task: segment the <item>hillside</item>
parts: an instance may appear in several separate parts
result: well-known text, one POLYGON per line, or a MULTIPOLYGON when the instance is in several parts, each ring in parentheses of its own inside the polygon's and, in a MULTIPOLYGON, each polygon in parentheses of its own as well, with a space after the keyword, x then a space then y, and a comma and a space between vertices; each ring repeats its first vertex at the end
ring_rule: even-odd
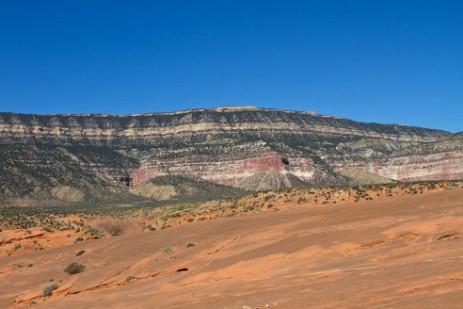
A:
POLYGON ((130 171, 138 167, 138 163, 135 159, 123 156, 107 147, 79 146, 65 146, 61 147, 48 145, 0 144, 0 201, 8 203, 9 198, 13 204, 22 202, 31 203, 26 200, 47 201, 44 205, 49 205, 53 201, 62 204, 68 202, 72 203, 93 202, 110 199, 114 200, 131 198, 125 187, 125 183, 113 178, 113 175, 128 175, 130 171))
POLYGON ((0 157, 5 158, 0 164, 0 176, 3 180, 0 190, 0 199, 13 201, 36 200, 71 202, 102 201, 120 193, 130 200, 141 193, 151 189, 141 188, 151 179, 163 176, 184 176, 226 186, 253 191, 303 186, 349 185, 398 181, 445 180, 463 178, 463 144, 461 134, 454 135, 444 131, 400 125, 390 125, 356 122, 351 120, 312 113, 248 107, 226 107, 213 109, 201 109, 158 114, 118 115, 35 115, 0 113, 0 157))
POLYGON ((202 179, 182 176, 162 176, 150 179, 143 183, 131 189, 130 192, 133 194, 153 199, 159 201, 191 202, 200 201, 204 201, 216 199, 224 199, 238 197, 244 195, 246 191, 235 188, 208 182, 202 179))

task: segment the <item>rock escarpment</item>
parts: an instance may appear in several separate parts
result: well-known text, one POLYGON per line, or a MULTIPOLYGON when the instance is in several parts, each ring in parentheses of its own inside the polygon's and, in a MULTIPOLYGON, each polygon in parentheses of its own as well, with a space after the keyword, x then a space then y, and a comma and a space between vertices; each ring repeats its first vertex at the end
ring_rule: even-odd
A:
POLYGON ((394 147, 388 150, 384 149, 380 150, 368 143, 361 149, 357 149, 358 156, 346 155, 351 148, 347 147, 339 149, 338 157, 343 157, 345 160, 338 160, 335 156, 328 160, 333 167, 339 171, 348 166, 357 168, 361 170, 399 181, 442 180, 463 179, 463 136, 456 135, 450 138, 446 138, 432 143, 404 144, 398 144, 394 147))
POLYGON ((284 141, 310 139, 316 136, 320 138, 329 137, 366 137, 391 139, 401 141, 433 141, 441 137, 449 136, 448 132, 398 125, 385 125, 357 122, 346 119, 301 112, 244 107, 242 108, 225 108, 193 110, 169 113, 129 115, 125 116, 109 115, 30 115, 7 113, 0 113, 0 135, 3 142, 25 142, 70 143, 117 146, 152 146, 169 145, 177 143, 197 143, 223 139, 239 141, 245 139, 260 140, 258 139, 284 141))
POLYGON ((309 153, 283 145, 278 146, 260 141, 240 144, 222 145, 200 145, 181 148, 167 148, 159 149, 143 162, 142 167, 132 173, 134 185, 139 184, 151 178, 172 174, 191 175, 216 183, 252 190, 264 190, 274 188, 299 186, 305 184, 326 184, 347 183, 348 179, 338 175, 329 167, 319 162, 309 153))
POLYGON ((111 192, 125 187, 138 186, 152 178, 169 175, 185 175, 219 184, 251 190, 259 190, 306 185, 342 185, 368 181, 396 180, 407 181, 434 179, 454 179, 463 177, 463 136, 442 131, 408 126, 365 123, 311 113, 247 107, 228 107, 224 108, 192 110, 168 113, 119 116, 115 115, 32 115, 0 113, 0 153, 4 159, 0 169, 2 184, 0 191, 1 196, 35 198, 40 195, 53 196, 54 192, 80 197, 98 196, 92 189, 103 187, 111 192), (59 185, 65 185, 66 189, 56 191, 59 185), (370 175, 360 179, 361 173, 370 175), (16 185, 9 185, 14 178, 16 185), (75 193, 78 189, 86 194, 75 193))

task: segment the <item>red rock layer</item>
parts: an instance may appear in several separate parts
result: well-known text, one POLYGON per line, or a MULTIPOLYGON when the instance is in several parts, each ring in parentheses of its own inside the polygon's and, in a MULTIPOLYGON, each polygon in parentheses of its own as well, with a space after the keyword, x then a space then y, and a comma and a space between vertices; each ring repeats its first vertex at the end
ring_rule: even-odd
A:
POLYGON ((221 184, 235 186, 241 186, 237 183, 249 177, 261 174, 276 173, 284 175, 290 173, 303 180, 310 181, 314 173, 314 166, 311 159, 301 157, 291 158, 285 157, 278 153, 267 148, 263 148, 247 157, 248 153, 244 156, 233 157, 221 156, 210 156, 192 159, 191 157, 187 156, 173 160, 166 161, 165 159, 153 159, 131 174, 135 186, 151 178, 171 174, 189 175, 202 178, 209 181, 221 184))

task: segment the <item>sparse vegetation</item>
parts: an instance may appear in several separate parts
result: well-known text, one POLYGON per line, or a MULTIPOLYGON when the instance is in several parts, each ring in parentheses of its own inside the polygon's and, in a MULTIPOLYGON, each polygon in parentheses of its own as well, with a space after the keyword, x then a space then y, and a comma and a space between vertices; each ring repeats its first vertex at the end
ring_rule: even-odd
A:
POLYGON ((173 247, 165 247, 163 251, 168 254, 174 252, 175 250, 175 248, 173 247))
POLYGON ((91 235, 92 236, 99 238, 100 237, 105 237, 106 235, 106 234, 95 228, 91 227, 87 227, 86 231, 85 231, 86 233, 91 235))
POLYGON ((125 281, 127 283, 134 279, 135 279, 135 277, 130 275, 129 277, 128 275, 125 281))
POLYGON ((55 291, 58 287, 57 283, 52 280, 50 281, 49 281, 47 285, 43 289, 43 295, 44 297, 48 297, 52 296, 54 289, 55 291))
POLYGON ((81 273, 85 271, 86 267, 85 265, 78 263, 73 262, 66 267, 64 271, 71 275, 81 273))
MULTIPOLYGON (((14 229, 23 228, 30 241, 14 241, 4 253, 10 255, 16 255, 26 253, 32 250, 43 250, 54 246, 46 238, 34 237, 33 233, 47 232, 45 226, 57 233, 70 230, 84 235, 76 235, 73 241, 76 242, 103 237, 108 234, 117 235, 124 229, 124 220, 131 218, 143 220, 147 230, 155 231, 172 227, 191 222, 207 220, 223 217, 241 216, 259 212, 272 212, 295 206, 300 207, 308 207, 326 204, 337 205, 347 203, 358 203, 396 196, 421 194, 431 191, 451 190, 463 187, 463 181, 425 181, 412 183, 393 183, 382 185, 349 186, 317 188, 299 188, 251 193, 239 199, 179 204, 161 207, 154 207, 150 205, 136 205, 129 207, 83 208, 38 208, 0 207, 0 221, 4 229, 14 229), (97 220, 97 222, 110 222, 110 224, 89 225, 94 219, 102 216, 106 220, 97 220), (81 218, 70 220, 68 215, 76 215, 81 218), (34 246, 27 245, 33 242, 34 246)), ((71 237, 71 231, 65 237, 71 237)))

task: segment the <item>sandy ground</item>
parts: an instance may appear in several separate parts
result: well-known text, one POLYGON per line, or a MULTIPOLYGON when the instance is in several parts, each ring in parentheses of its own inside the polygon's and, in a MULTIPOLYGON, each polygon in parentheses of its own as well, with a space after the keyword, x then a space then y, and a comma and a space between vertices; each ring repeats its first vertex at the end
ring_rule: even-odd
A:
POLYGON ((329 204, 311 207, 296 207, 278 211, 196 222, 169 229, 136 233, 84 242, 20 255, 0 257, 0 308, 28 307, 41 308, 189 308, 285 308, 463 308, 463 190, 455 190, 339 205, 329 204), (84 273, 68 275, 64 270, 72 261, 87 265, 84 273), (59 285, 51 297, 43 297, 43 289, 51 279, 59 285), (75 256, 81 250, 85 251, 81 256, 75 256))
MULTIPOLYGON (((60 230, 56 229, 48 231, 42 227, 34 227, 29 229, 10 229, 0 228, 0 256, 18 256, 47 249, 72 245, 78 238, 85 240, 99 238, 84 232, 84 228, 65 230, 60 230)), ((83 222, 98 229, 99 231, 103 232, 110 238, 112 230, 113 232, 117 226, 123 233, 128 234, 138 233, 143 230, 139 218, 127 219, 125 220, 112 218, 108 216, 89 217, 87 216, 83 222)), ((71 222, 79 220, 78 216, 74 215, 63 217, 63 221, 71 222)))

